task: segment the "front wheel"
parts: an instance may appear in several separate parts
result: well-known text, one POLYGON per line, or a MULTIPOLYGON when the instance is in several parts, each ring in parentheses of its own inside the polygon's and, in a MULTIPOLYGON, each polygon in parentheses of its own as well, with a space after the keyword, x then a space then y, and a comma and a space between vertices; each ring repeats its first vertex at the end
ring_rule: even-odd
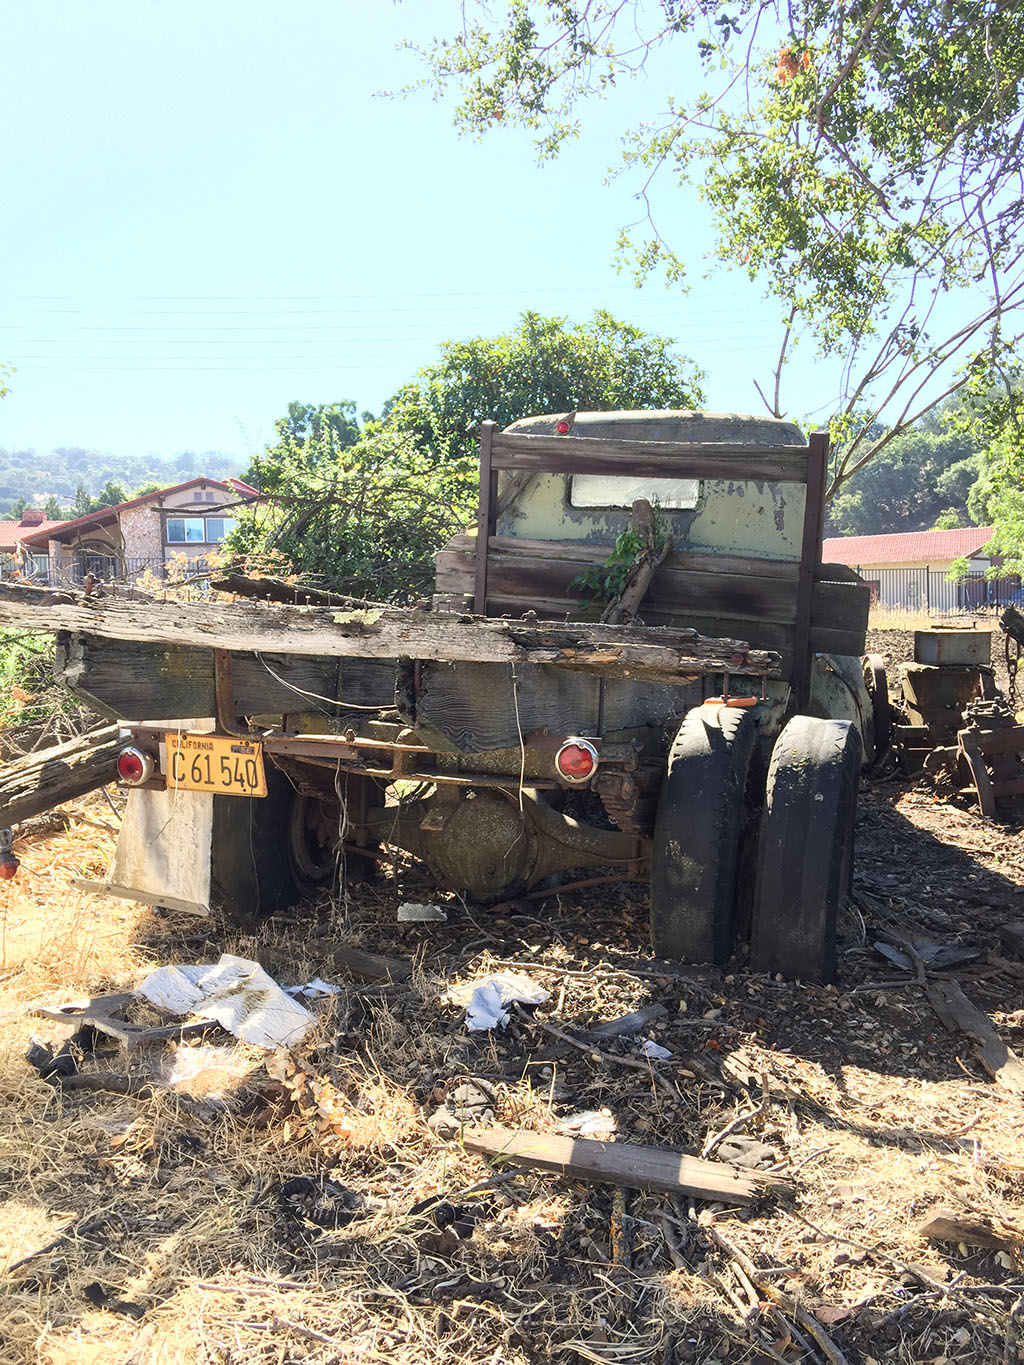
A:
POLYGON ((839 907, 851 883, 856 805, 862 754, 860 736, 852 722, 796 715, 786 724, 775 745, 769 767, 766 800, 760 826, 751 949, 751 969, 824 984, 834 981, 836 970, 836 929, 839 907))
POLYGON ((656 954, 696 963, 725 961, 732 954, 736 920, 737 890, 742 878, 744 837, 751 808, 756 807, 758 760, 757 731, 752 716, 744 710, 704 705, 693 708, 684 718, 671 748, 654 830, 651 869, 651 938, 656 954))

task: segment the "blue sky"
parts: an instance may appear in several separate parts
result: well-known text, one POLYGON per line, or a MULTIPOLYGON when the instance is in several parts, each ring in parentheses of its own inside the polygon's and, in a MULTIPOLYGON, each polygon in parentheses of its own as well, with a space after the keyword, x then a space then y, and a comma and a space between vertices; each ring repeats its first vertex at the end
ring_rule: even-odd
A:
MULTIPOLYGON (((587 114, 586 135, 551 165, 538 169, 527 135, 502 128, 480 143, 456 136, 448 108, 425 95, 378 100, 375 90, 400 87, 420 75, 418 60, 397 44, 450 29, 460 10, 455 0, 294 0, 278 3, 99 0, 81 4, 5 0, 0 61, 4 204, 0 233, 0 357, 17 365, 9 395, 0 402, 0 447, 88 446, 115 453, 170 455, 183 449, 231 451, 243 460, 268 439, 289 401, 353 400, 372 411, 420 366, 434 360, 441 340, 505 331, 525 308, 583 319, 602 306, 622 319, 671 336, 708 374, 709 407, 759 411, 752 377, 765 381, 779 342, 774 317, 739 273, 704 282, 700 208, 681 192, 671 195, 671 236, 694 264, 688 296, 651 282, 639 292, 613 262, 616 232, 637 214, 627 183, 602 183, 626 123, 658 112, 667 64, 587 114)), ((811 386, 801 409, 820 407, 830 392, 811 386)), ((797 362, 813 381, 809 354, 797 362)))

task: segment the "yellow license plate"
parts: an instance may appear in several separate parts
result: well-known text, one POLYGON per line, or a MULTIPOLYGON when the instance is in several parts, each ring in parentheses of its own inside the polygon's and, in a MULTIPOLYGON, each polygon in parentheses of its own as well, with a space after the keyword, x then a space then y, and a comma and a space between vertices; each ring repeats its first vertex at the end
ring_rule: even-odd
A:
POLYGON ((168 787, 189 790, 254 797, 265 797, 267 793, 263 755, 259 741, 219 735, 166 732, 166 779, 168 787))

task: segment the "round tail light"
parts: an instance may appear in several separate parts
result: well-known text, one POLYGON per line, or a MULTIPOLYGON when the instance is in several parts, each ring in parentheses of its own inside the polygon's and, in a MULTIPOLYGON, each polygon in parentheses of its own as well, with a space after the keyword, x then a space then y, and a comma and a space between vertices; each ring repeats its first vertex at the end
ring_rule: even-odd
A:
POLYGON ((116 769, 119 780, 126 785, 137 786, 149 780, 154 770, 154 761, 150 755, 132 745, 122 750, 116 761, 116 769))
POLYGON ((566 741, 557 752, 555 758, 555 766, 559 775, 564 781, 575 784, 583 784, 589 780, 598 766, 599 756, 596 747, 587 740, 574 738, 566 741))
POLYGON ((571 422, 564 419, 556 422, 556 432, 561 435, 567 435, 571 429, 571 422))

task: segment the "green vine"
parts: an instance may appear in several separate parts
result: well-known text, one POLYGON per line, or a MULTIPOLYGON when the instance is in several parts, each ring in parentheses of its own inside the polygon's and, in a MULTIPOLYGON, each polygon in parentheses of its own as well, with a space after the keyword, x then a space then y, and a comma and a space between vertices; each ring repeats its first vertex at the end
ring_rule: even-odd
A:
POLYGON ((569 588, 590 594, 589 598, 580 604, 585 607, 596 601, 605 603, 616 601, 626 591, 633 567, 645 557, 658 557, 671 533, 664 517, 655 509, 655 542, 653 550, 632 526, 618 536, 610 553, 602 564, 592 566, 571 581, 569 588))

